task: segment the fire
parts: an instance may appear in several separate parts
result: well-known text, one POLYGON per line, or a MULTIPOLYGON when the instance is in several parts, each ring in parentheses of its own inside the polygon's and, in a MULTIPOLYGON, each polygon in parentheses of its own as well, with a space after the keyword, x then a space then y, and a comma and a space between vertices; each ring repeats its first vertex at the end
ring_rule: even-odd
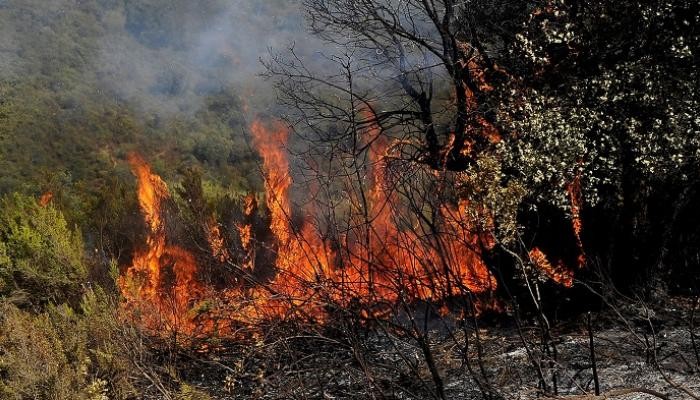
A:
MULTIPOLYGON (((255 282, 252 273, 256 268, 256 239, 253 227, 258 205, 254 193, 245 197, 242 218, 235 226, 244 255, 233 257, 214 218, 205 225, 212 256, 218 263, 231 263, 234 259, 241 260, 241 272, 248 275, 248 285, 233 285, 219 291, 202 282, 196 256, 184 248, 174 245, 167 234, 164 206, 170 197, 166 184, 141 157, 132 153, 127 159, 138 182, 137 193, 140 208, 148 230, 144 249, 135 252, 133 259, 118 282, 128 308, 139 311, 145 324, 152 329, 171 329, 190 334, 213 332, 230 333, 234 323, 252 324, 259 319, 301 317, 322 321, 327 318, 326 305, 360 304, 367 315, 375 312, 377 305, 401 302, 438 301, 471 293, 489 293, 498 286, 484 259, 484 253, 495 246, 493 222, 486 210, 463 199, 453 204, 439 204, 431 224, 418 220, 406 210, 399 195, 392 189, 388 169, 393 149, 391 139, 380 134, 379 127, 370 122, 364 134, 369 144, 366 188, 367 198, 363 232, 345 234, 341 237, 342 247, 332 246, 312 219, 291 218, 295 210, 290 196, 293 183, 286 147, 289 130, 279 122, 267 123, 256 121, 251 126, 253 144, 260 155, 264 174, 265 203, 270 221, 269 228, 275 243, 263 243, 275 249, 274 275, 264 282, 255 282)), ((560 264, 553 266, 542 251, 534 248, 530 253, 531 261, 552 279, 566 286, 572 286, 573 275, 560 264)), ((349 197, 350 206, 362 208, 357 200, 349 197)))
POLYGON ((291 224, 292 203, 289 196, 292 183, 285 147, 288 137, 288 130, 280 123, 264 124, 258 120, 251 127, 254 145, 261 156, 265 175, 266 202, 271 219, 270 228, 277 241, 276 276, 271 285, 275 292, 287 297, 287 303, 272 302, 265 305, 286 314, 301 306, 307 314, 322 318, 318 305, 329 299, 342 305, 354 298, 363 303, 427 300, 437 300, 471 291, 479 293, 494 289, 497 283, 482 260, 481 249, 490 247, 473 230, 474 224, 468 215, 468 204, 465 200, 454 206, 446 206, 441 209, 442 231, 424 236, 419 225, 409 229, 399 229, 396 220, 399 200, 387 189, 386 158, 390 146, 389 140, 379 135, 377 127, 371 123, 366 133, 372 144, 369 148, 371 186, 368 191, 369 203, 369 237, 346 238, 346 249, 340 253, 335 252, 319 233, 319 228, 306 221, 298 228, 291 224))
POLYGON ((211 221, 207 226, 207 240, 210 246, 213 257, 222 263, 226 262, 230 259, 230 255, 227 248, 224 240, 221 234, 221 231, 219 226, 215 221, 211 221))
MULTIPOLYGON (((586 256, 581 236, 583 224, 580 212, 582 205, 582 199, 580 174, 577 174, 571 182, 566 187, 571 205, 571 210, 572 228, 576 242, 578 253, 576 263, 578 268, 581 269, 586 265, 586 256)), ((529 251, 529 257, 531 261, 537 268, 554 281, 566 287, 572 287, 574 274, 572 270, 565 265, 560 259, 556 266, 552 265, 547 256, 541 249, 536 247, 529 251)))
POLYGON ((148 228, 148 233, 145 250, 134 253, 132 263, 118 282, 128 304, 134 307, 148 307, 156 310, 147 315, 147 325, 154 327, 159 326, 171 329, 186 329, 191 322, 183 319, 192 301, 201 289, 195 279, 197 268, 194 256, 185 249, 167 243, 162 208, 163 201, 169 198, 169 193, 165 182, 157 175, 152 172, 150 166, 137 154, 133 153, 128 156, 128 161, 138 182, 137 193, 140 208, 148 228))
POLYGON ((155 298, 157 289, 160 279, 160 269, 159 260, 164 253, 165 243, 161 214, 161 201, 169 196, 167 187, 160 177, 152 173, 149 165, 135 153, 131 153, 128 157, 128 161, 134 174, 138 179, 137 198, 146 223, 149 229, 147 241, 147 252, 134 255, 134 265, 127 271, 127 275, 141 273, 146 277, 146 281, 141 288, 148 297, 155 298))
POLYGON ((54 196, 52 191, 45 191, 39 198, 39 204, 41 207, 45 207, 52 201, 53 197, 54 196))
POLYGON ((277 275, 271 286, 288 297, 291 305, 309 304, 309 299, 317 292, 310 287, 332 277, 329 260, 333 258, 327 245, 319 237, 310 224, 304 224, 300 230, 295 230, 291 223, 291 202, 289 197, 292 181, 289 171, 289 162, 284 148, 288 138, 288 129, 278 122, 268 126, 257 120, 251 127, 254 144, 262 158, 265 175, 266 202, 271 218, 270 228, 278 243, 276 267, 277 275))
POLYGON ((582 220, 580 214, 582 204, 581 183, 581 179, 580 174, 577 174, 570 184, 566 186, 568 192, 571 204, 572 224, 573 231, 574 233, 579 254, 577 258, 577 265, 579 269, 584 267, 586 263, 586 257, 581 237, 583 226, 582 220))
MULTIPOLYGON (((333 247, 313 218, 297 218, 300 211, 314 215, 314 210, 295 210, 291 198, 293 180, 286 148, 290 132, 282 123, 255 121, 250 127, 254 146, 262 161, 266 207, 274 243, 261 243, 275 252, 274 261, 259 257, 274 265, 274 274, 263 282, 256 282, 254 276, 257 266, 256 248, 261 248, 255 221, 258 205, 255 195, 250 193, 244 200, 243 217, 235 226, 243 255, 232 254, 215 216, 203 222, 210 253, 207 258, 221 264, 233 265, 241 260, 240 271, 249 285, 233 285, 222 290, 208 286, 200 276, 197 258, 185 248, 177 246, 167 234, 164 206, 170 197, 166 184, 139 155, 129 154, 128 161, 138 182, 137 193, 140 209, 147 227, 145 248, 136 251, 118 282, 127 308, 137 311, 148 328, 174 330, 190 334, 213 332, 230 333, 235 322, 250 324, 259 319, 284 318, 292 316, 309 317, 322 321, 327 318, 326 305, 360 304, 367 315, 374 312, 376 304, 423 301, 440 301, 470 293, 488 293, 496 288, 497 282, 484 259, 485 253, 495 247, 494 224, 489 211, 464 199, 456 199, 451 203, 432 205, 430 220, 406 211, 406 199, 393 190, 388 161, 397 144, 381 131, 373 114, 366 110, 363 135, 368 151, 367 179, 360 183, 363 199, 348 197, 351 219, 360 229, 341 234, 333 247)), ((470 58, 461 67, 470 70, 471 86, 465 81, 458 93, 465 102, 463 112, 470 116, 469 137, 462 152, 472 153, 476 138, 482 138, 493 144, 502 141, 501 131, 478 112, 478 94, 495 90, 488 82, 482 59, 470 58)), ((573 273, 560 262, 554 265, 538 247, 529 252, 530 261, 549 278, 567 287, 573 285, 573 273)), ((579 269, 585 264, 582 240, 580 176, 567 186, 571 202, 572 222, 580 254, 579 269)), ((458 42, 461 53, 472 54, 469 44, 458 42)), ((52 198, 50 192, 39 199, 42 205, 52 198)), ((446 302, 440 312, 449 313, 446 302)), ((447 171, 433 171, 436 176, 447 171)), ((505 73, 497 65, 496 72, 505 73)))
MULTIPOLYGON (((493 144, 500 142, 502 139, 501 132, 490 122, 478 113, 473 112, 478 109, 477 96, 469 86, 465 84, 464 89, 467 110, 463 110, 469 114, 473 114, 475 119, 475 125, 472 129, 476 129, 478 134, 486 139, 493 144)), ((462 62, 462 66, 468 70, 476 88, 483 93, 487 93, 493 91, 494 87, 488 82, 481 57, 471 57, 466 62, 462 62)), ((465 54, 469 54, 473 52, 469 43, 458 41, 456 46, 465 54)), ((493 65, 497 71, 505 75, 505 71, 497 65, 493 65)))
POLYGON ((539 248, 535 247, 529 252, 529 256, 532 262, 538 269, 546 274, 552 280, 566 287, 573 287, 573 274, 561 261, 555 266, 551 264, 544 252, 542 252, 539 248))
MULTIPOLYGON (((566 187, 571 204, 572 226, 579 254, 576 261, 578 269, 584 268, 586 262, 586 257, 581 237, 583 225, 580 213, 582 202, 580 174, 577 174, 573 180, 566 187)), ((536 247, 529 251, 529 257, 532 263, 551 279, 564 286, 569 287, 573 286, 573 274, 561 260, 555 267, 551 264, 546 255, 541 249, 536 247)), ((470 129, 475 129, 476 133, 493 144, 500 142, 502 138, 501 132, 491 123, 478 113, 473 112, 478 109, 477 95, 468 85, 464 85, 467 113, 475 114, 474 119, 475 125, 470 129)), ((462 66, 469 70, 475 86, 479 91, 486 93, 494 90, 487 80, 481 57, 471 57, 462 66)), ((469 54, 472 46, 465 42, 458 42, 457 45, 464 54, 469 54)), ((495 71, 505 76, 510 76, 504 69, 494 64, 493 66, 495 71)), ((472 150, 469 142, 463 151, 467 153, 472 150)))
POLYGON ((272 220, 271 230, 280 242, 280 246, 286 246, 291 239, 291 229, 288 223, 291 213, 291 206, 289 202, 289 192, 292 182, 289 172, 289 163, 283 147, 287 143, 288 132, 281 123, 275 123, 271 130, 259 121, 255 121, 250 128, 254 140, 254 144, 262 158, 266 174, 265 180, 266 202, 272 220))
POLYGON ((257 201, 254 194, 251 193, 246 196, 244 200, 244 221, 236 226, 244 253, 243 268, 249 271, 253 270, 255 263, 255 249, 253 245, 253 224, 252 219, 254 218, 257 208, 257 201))
MULTIPOLYGON (((455 295, 463 295, 467 291, 479 293, 494 289, 497 283, 482 260, 481 249, 493 245, 481 242, 474 229, 475 225, 468 215, 469 203, 461 200, 457 206, 443 205, 439 211, 441 229, 437 232, 425 232, 425 227, 416 222, 410 229, 400 229, 396 221, 402 217, 400 200, 390 188, 390 184, 386 171, 391 145, 389 139, 380 134, 378 125, 370 124, 366 136, 372 141, 369 149, 370 181, 372 186, 369 191, 370 206, 369 215, 371 221, 366 249, 361 245, 349 253, 358 255, 348 260, 351 289, 362 297, 376 298, 385 301, 408 300, 438 300, 455 295)), ((373 116, 368 112, 366 118, 372 122, 373 116)))

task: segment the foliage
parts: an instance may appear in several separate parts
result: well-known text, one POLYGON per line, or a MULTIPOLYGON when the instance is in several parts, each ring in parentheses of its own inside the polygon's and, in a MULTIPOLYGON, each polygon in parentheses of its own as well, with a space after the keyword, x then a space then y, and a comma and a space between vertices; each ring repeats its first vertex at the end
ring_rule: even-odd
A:
MULTIPOLYGON (((391 149, 406 174, 414 174, 421 167, 433 170, 439 182, 448 170, 463 173, 461 197, 491 207, 494 224, 507 253, 515 252, 526 259, 530 247, 543 247, 547 253, 569 265, 584 259, 584 253, 623 286, 643 285, 650 279, 665 281, 672 274, 695 275, 694 283, 683 280, 684 291, 697 286, 700 266, 696 261, 688 274, 686 260, 697 259, 698 219, 691 210, 700 190, 700 133, 697 55, 700 37, 694 27, 700 20, 700 10, 695 2, 682 0, 646 4, 609 1, 527 1, 421 2, 306 0, 306 6, 313 32, 336 47, 326 56, 336 64, 322 73, 308 68, 297 54, 276 58, 267 65, 269 75, 276 78, 283 102, 293 110, 287 117, 308 144, 309 170, 326 159, 356 157, 367 149, 360 134, 373 124, 380 134, 398 144, 391 149), (583 237, 572 230, 572 221, 583 217, 583 237), (571 192, 581 190, 582 197, 574 206, 571 192), (693 218, 686 224, 681 216, 693 218)), ((348 176, 346 167, 341 162, 337 172, 325 166, 314 171, 323 179, 348 176)), ((412 189, 433 193, 431 182, 412 189)))
POLYGON ((10 299, 0 299, 0 398, 9 400, 34 399, 79 400, 135 399, 149 396, 183 400, 206 400, 210 398, 207 394, 183 381, 179 376, 177 364, 157 358, 154 354, 155 344, 137 328, 125 321, 118 315, 120 311, 115 300, 99 287, 85 291, 77 307, 50 304, 43 311, 37 312, 22 309, 11 303, 10 299))
POLYGON ((700 16, 697 6, 684 1, 674 1, 663 4, 648 5, 613 2, 556 3, 538 18, 533 17, 522 25, 510 52, 522 55, 518 60, 521 69, 527 71, 522 77, 523 87, 504 99, 500 107, 503 111, 502 123, 518 134, 511 152, 514 156, 512 163, 527 180, 533 194, 561 204, 565 196, 562 190, 575 174, 583 172, 589 204, 613 200, 600 198, 620 190, 626 175, 634 174, 639 179, 660 182, 670 180, 688 181, 694 179, 690 173, 698 163, 700 122, 695 115, 700 103, 694 86, 698 78, 692 55, 700 44, 700 36, 689 28, 700 16), (555 46, 562 50, 556 56, 552 53, 555 46), (557 191, 550 190, 552 183, 559 186, 557 191))
POLYGON ((37 314, 22 310, 6 302, 2 302, 2 316, 0 320, 0 367, 0 397, 7 399, 41 398, 99 400, 110 398, 120 399, 129 398, 134 394, 133 380, 131 376, 130 361, 122 350, 118 332, 119 327, 112 306, 100 290, 86 292, 78 311, 66 305, 50 306, 44 311, 37 314))
POLYGON ((575 179, 581 182, 585 201, 583 239, 590 255, 595 256, 622 286, 641 285, 647 288, 664 286, 662 280, 685 292, 697 289, 700 265, 686 261, 696 259, 697 249, 692 243, 697 234, 697 219, 691 210, 700 186, 700 131, 697 58, 700 36, 692 27, 700 21, 698 3, 678 0, 658 3, 592 2, 555 2, 523 21, 502 63, 517 74, 517 83, 504 90, 499 107, 501 125, 513 132, 503 162, 528 189, 527 207, 553 205, 568 212, 571 206, 567 186, 575 179), (682 221, 681 214, 691 221, 682 221))
POLYGON ((42 207, 34 199, 16 194, 0 199, 0 293, 7 295, 22 293, 26 295, 25 301, 30 304, 41 305, 51 302, 63 302, 80 296, 82 285, 86 283, 87 269, 84 258, 82 237, 79 231, 71 230, 60 211, 50 205, 42 207))
POLYGON ((68 220, 79 224, 86 234, 91 235, 92 205, 98 201, 100 192, 110 189, 110 177, 119 174, 126 182, 130 179, 123 160, 128 151, 137 150, 159 167, 167 178, 176 178, 181 171, 192 166, 202 166, 209 176, 226 186, 249 187, 247 174, 242 172, 252 160, 241 132, 242 119, 238 91, 229 78, 233 67, 231 60, 214 68, 204 57, 193 57, 211 24, 228 5, 220 0, 194 6, 190 1, 168 2, 81 1, 63 0, 47 5, 42 2, 12 1, 0 2, 0 167, 4 170, 0 180, 0 193, 20 192, 31 195, 53 190, 55 203, 65 212, 68 220), (183 68, 162 68, 177 64, 183 68))

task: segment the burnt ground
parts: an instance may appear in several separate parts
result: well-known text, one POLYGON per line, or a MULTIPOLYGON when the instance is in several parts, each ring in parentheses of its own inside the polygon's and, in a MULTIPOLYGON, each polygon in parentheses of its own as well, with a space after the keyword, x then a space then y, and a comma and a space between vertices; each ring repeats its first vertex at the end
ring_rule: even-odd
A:
MULTIPOLYGON (((424 337, 429 341, 430 355, 447 399, 484 399, 487 392, 494 399, 570 398, 574 399, 595 398, 587 316, 579 314, 561 323, 551 322, 548 345, 543 345, 541 324, 531 321, 517 324, 507 316, 485 323, 476 330, 471 320, 461 327, 453 321, 432 320, 427 336, 410 334, 398 327, 378 324, 369 329, 346 329, 340 321, 336 327, 302 329, 298 326, 271 326, 262 333, 252 335, 246 340, 223 344, 216 353, 189 355, 183 359, 182 375, 190 384, 207 392, 215 399, 437 399, 436 384, 419 338, 424 337)), ((591 315, 597 371, 601 392, 619 399, 690 399, 700 395, 700 356, 697 350, 700 329, 696 328, 695 338, 691 337, 693 301, 676 297, 653 307, 637 303, 610 305, 609 310, 591 315)))

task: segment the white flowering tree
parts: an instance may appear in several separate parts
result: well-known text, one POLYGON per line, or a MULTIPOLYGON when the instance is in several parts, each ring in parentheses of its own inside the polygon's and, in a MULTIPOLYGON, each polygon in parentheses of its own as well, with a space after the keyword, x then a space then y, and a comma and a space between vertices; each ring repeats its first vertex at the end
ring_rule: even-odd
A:
POLYGON ((678 0, 649 3, 602 1, 551 1, 530 15, 504 60, 521 71, 516 89, 503 97, 500 109, 501 122, 513 131, 513 139, 506 153, 517 177, 525 180, 532 202, 555 204, 564 209, 570 206, 565 186, 579 175, 589 216, 583 223, 591 253, 617 276, 638 279, 659 278, 668 274, 671 264, 684 269, 690 267, 686 261, 697 256, 697 246, 691 242, 698 237, 697 227, 683 219, 693 218, 692 204, 698 200, 700 164, 700 127, 698 89, 698 52, 700 41, 696 27, 700 20, 700 9, 697 2, 678 0))

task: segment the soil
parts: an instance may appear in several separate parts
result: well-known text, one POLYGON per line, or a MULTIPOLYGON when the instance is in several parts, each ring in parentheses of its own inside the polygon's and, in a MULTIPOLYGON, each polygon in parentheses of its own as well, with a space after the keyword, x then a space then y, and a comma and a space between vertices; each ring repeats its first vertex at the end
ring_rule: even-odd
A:
MULTIPOLYGON (((583 314, 558 323, 550 321, 551 328, 544 331, 536 321, 517 323, 506 315, 501 320, 474 329, 473 320, 467 320, 463 327, 455 321, 431 320, 427 336, 380 324, 361 331, 321 328, 303 333, 290 329, 286 335, 272 329, 253 343, 228 348, 225 354, 200 356, 199 367, 191 376, 193 384, 211 393, 215 399, 436 399, 436 384, 416 335, 427 339, 434 365, 442 383, 445 398, 452 400, 484 399, 487 392, 495 399, 592 399, 595 392, 587 315, 583 314), (543 334, 549 333, 550 339, 543 345, 543 334)), ((620 400, 665 398, 672 399, 690 399, 700 395, 700 328, 695 328, 695 337, 691 337, 693 301, 676 297, 653 307, 637 303, 610 305, 607 311, 591 315, 594 348, 600 393, 620 400)))

